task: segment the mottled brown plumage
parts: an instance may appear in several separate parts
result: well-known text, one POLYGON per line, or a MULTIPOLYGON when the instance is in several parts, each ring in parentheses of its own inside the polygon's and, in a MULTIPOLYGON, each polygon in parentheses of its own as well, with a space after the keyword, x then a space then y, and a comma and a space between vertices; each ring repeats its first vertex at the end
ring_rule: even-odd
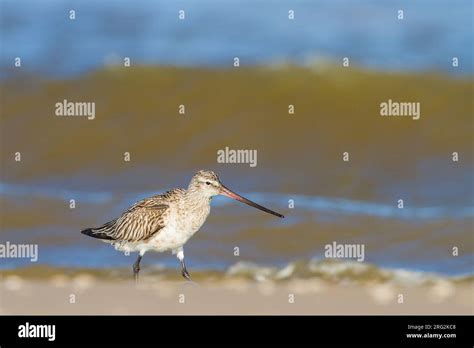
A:
POLYGON ((194 175, 187 189, 173 189, 163 194, 144 199, 134 204, 119 217, 97 228, 85 229, 82 233, 112 244, 118 250, 132 252, 139 252, 139 256, 133 268, 137 278, 141 258, 149 249, 160 252, 170 250, 177 256, 181 263, 182 274, 185 278, 190 279, 184 261, 183 245, 201 228, 210 212, 210 203, 213 196, 221 194, 238 200, 279 217, 283 216, 246 199, 234 193, 224 186, 214 172, 201 170, 194 175))

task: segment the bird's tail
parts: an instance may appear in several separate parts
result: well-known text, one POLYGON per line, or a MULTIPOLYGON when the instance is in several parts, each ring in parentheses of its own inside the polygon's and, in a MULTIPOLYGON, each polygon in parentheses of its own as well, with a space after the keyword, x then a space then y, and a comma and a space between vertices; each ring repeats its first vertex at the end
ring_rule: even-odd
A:
POLYGON ((113 236, 113 232, 115 231, 115 226, 116 220, 113 220, 97 228, 88 228, 81 231, 82 234, 95 238, 105 240, 116 240, 113 236))

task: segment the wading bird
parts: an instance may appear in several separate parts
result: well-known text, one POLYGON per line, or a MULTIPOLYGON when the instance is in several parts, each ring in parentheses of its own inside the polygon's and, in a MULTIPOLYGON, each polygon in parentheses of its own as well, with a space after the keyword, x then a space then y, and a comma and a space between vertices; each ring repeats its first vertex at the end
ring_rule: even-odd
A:
POLYGON ((102 240, 111 244, 118 250, 128 252, 139 252, 138 258, 133 266, 133 273, 136 280, 138 280, 141 259, 146 252, 150 250, 161 252, 171 250, 180 261, 181 273, 187 280, 191 280, 185 264, 183 246, 200 228, 204 223, 210 212, 210 203, 212 197, 220 194, 237 200, 281 218, 284 216, 255 203, 233 192, 221 183, 218 176, 212 171, 200 170, 192 178, 187 189, 173 189, 163 194, 144 199, 136 203, 132 206, 119 217, 97 228, 90 228, 80 231, 84 234, 102 240))

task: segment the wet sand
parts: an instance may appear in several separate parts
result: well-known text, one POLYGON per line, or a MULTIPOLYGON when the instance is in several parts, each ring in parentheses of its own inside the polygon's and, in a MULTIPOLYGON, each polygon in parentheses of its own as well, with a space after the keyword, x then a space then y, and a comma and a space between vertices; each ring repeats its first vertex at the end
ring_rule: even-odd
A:
POLYGON ((267 282, 257 284, 243 280, 236 280, 214 283, 159 282, 144 278, 137 286, 132 281, 120 283, 93 281, 84 277, 71 283, 57 279, 54 284, 38 281, 20 281, 11 279, 2 285, 1 314, 139 314, 150 315, 169 314, 276 314, 280 315, 301 314, 352 315, 379 314, 473 314, 472 286, 459 286, 453 289, 448 286, 404 288, 389 285, 357 286, 337 286, 315 280, 310 282, 294 280, 283 284, 267 282), (404 303, 398 303, 398 295, 403 293, 404 303), (72 295, 76 303, 70 303, 72 295))
POLYGON ((0 314, 205 314, 345 314, 349 315, 378 314, 474 314, 473 292, 474 284, 472 277, 442 277, 412 272, 380 270, 372 266, 325 262, 313 270, 313 276, 299 272, 299 277, 291 266, 278 270, 251 267, 245 264, 237 264, 226 272, 196 271, 193 275, 194 282, 184 281, 175 269, 147 269, 142 273, 138 285, 134 282, 130 271, 125 269, 79 270, 68 269, 62 270, 49 267, 27 268, 2 271, 0 278, 0 314))

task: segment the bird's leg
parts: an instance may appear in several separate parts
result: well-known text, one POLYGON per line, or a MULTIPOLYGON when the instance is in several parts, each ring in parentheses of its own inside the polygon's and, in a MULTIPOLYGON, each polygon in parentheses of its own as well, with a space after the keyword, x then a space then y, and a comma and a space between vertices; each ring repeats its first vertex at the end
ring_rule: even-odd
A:
POLYGON ((133 265, 133 271, 134 277, 136 282, 138 282, 138 278, 140 269, 140 262, 142 258, 142 256, 140 253, 137 259, 133 265))
POLYGON ((181 271, 184 278, 189 281, 193 281, 192 280, 189 273, 186 268, 185 261, 183 258, 182 260, 180 260, 181 267, 181 271))
POLYGON ((184 252, 182 248, 180 248, 180 249, 177 253, 177 258, 179 259, 180 263, 182 276, 187 280, 189 281, 193 281, 192 280, 187 270, 184 257, 184 252))

